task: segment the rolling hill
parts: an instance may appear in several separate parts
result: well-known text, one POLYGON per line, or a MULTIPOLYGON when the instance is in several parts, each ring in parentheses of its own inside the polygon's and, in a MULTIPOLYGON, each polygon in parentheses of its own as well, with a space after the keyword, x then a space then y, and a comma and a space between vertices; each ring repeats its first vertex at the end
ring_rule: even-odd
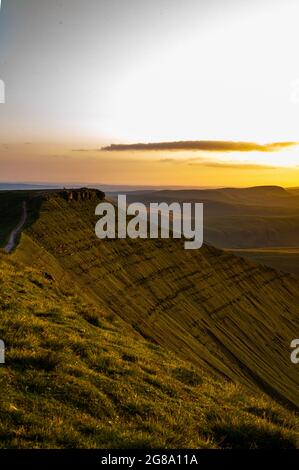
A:
MULTIPOLYGON (((9 227, 17 225, 22 202, 27 201, 28 219, 17 248, 11 255, 1 255, 1 334, 7 345, 7 366, 0 369, 6 397, 1 409, 4 425, 2 437, 5 446, 108 446, 138 446, 169 447, 173 446, 234 447, 292 446, 298 446, 298 391, 299 379, 296 367, 290 361, 290 341, 298 336, 299 324, 298 311, 299 301, 298 278, 251 262, 209 246, 195 252, 185 251, 181 240, 97 240, 94 233, 96 201, 104 196, 99 192, 87 190, 74 192, 74 198, 68 199, 62 191, 41 191, 6 194, 6 219, 9 227), (186 423, 192 417, 192 431, 186 439, 186 423), (45 422, 39 423, 44 412, 45 422), (171 411, 177 410, 170 419, 171 411)), ((10 230, 2 230, 1 242, 4 247, 10 230)))
POLYGON ((299 196, 299 188, 297 187, 295 188, 287 188, 287 191, 291 194, 297 196, 299 196))
MULTIPOLYGON (((170 190, 146 192, 129 192, 127 196, 128 202, 142 202, 148 206, 150 202, 202 202, 204 206, 204 238, 205 242, 222 249, 236 250, 237 254, 253 259, 259 263, 267 265, 274 268, 281 267, 287 272, 298 274, 297 265, 289 254, 289 249, 299 249, 299 198, 296 189, 288 190, 275 186, 263 186, 250 188, 229 188, 205 190, 170 190), (272 256, 268 255, 272 248, 272 256)), ((115 199, 117 194, 113 193, 109 196, 115 199)))
MULTIPOLYGON (((278 186, 257 186, 259 187, 239 188, 200 189, 193 189, 149 191, 135 191, 128 194, 128 199, 132 199, 137 197, 141 198, 139 202, 148 201, 164 201, 174 200, 184 202, 188 201, 209 202, 219 203, 220 207, 227 206, 227 212, 232 212, 238 210, 241 205, 248 214, 259 213, 261 216, 262 211, 269 211, 269 208, 280 209, 299 210, 299 198, 296 192, 292 192, 278 186)), ((214 214, 209 215, 216 215, 216 209, 214 214)))

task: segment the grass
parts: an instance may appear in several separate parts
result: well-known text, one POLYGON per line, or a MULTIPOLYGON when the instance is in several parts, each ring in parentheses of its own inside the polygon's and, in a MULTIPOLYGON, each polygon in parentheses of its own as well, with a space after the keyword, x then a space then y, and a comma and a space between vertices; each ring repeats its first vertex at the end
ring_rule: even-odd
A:
POLYGON ((72 285, 73 290, 87 301, 99 307, 109 315, 118 317, 145 338, 173 352, 181 358, 217 376, 221 376, 245 385, 253 391, 262 390, 280 402, 297 410, 299 406, 298 392, 299 378, 296 369, 290 360, 290 341, 297 337, 299 326, 298 309, 299 305, 298 278, 262 267, 208 246, 196 251, 184 250, 181 240, 129 240, 103 241, 95 238, 94 227, 96 222, 94 201, 68 203, 58 195, 54 194, 42 204, 37 221, 30 225, 23 234, 20 244, 12 258, 47 273, 62 287, 72 285))
POLYGON ((0 367, 1 398, 0 403, 0 448, 245 448, 294 448, 299 446, 298 416, 294 412, 288 411, 264 395, 251 393, 241 386, 226 380, 213 378, 203 370, 181 360, 174 354, 159 346, 145 340, 117 316, 112 317, 74 293, 72 288, 61 288, 43 272, 24 266, 8 257, 0 256, 1 337, 6 342, 6 364, 0 367))
MULTIPOLYGON (((199 447, 206 448, 298 448, 298 376, 296 367, 290 361, 290 341, 296 337, 299 329, 298 309, 299 305, 298 278, 255 264, 209 246, 197 251, 186 251, 179 240, 97 240, 95 236, 95 200, 67 201, 53 191, 17 194, 8 201, 6 225, 14 227, 20 201, 28 197, 29 217, 17 249, 12 255, 0 254, 0 338, 6 341, 6 365, 0 367, 2 397, 0 403, 0 446, 11 448, 88 447, 119 448, 154 448, 199 447)), ((4 229, 0 239, 5 240, 4 229)))

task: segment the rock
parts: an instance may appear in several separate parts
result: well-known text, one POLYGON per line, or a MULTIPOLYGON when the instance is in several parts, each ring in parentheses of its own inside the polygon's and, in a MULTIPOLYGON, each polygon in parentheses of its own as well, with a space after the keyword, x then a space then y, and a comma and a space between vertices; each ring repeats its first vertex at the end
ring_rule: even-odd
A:
POLYGON ((79 188, 81 189, 77 189, 65 190, 59 194, 68 202, 76 201, 95 200, 101 200, 105 199, 105 193, 99 190, 95 189, 83 188, 79 188))

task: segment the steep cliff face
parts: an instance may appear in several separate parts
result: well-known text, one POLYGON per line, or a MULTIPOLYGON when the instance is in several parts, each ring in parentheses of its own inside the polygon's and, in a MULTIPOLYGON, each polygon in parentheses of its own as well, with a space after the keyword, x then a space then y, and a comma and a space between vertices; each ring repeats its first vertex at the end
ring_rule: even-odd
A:
POLYGON ((38 219, 25 232, 14 258, 51 274, 58 286, 68 285, 90 299, 108 313, 116 315, 132 327, 142 336, 173 351, 182 358, 218 376, 224 376, 236 382, 240 382, 254 390, 261 389, 281 401, 295 408, 299 408, 298 388, 299 384, 298 369, 290 362, 290 342, 299 335, 299 296, 298 281, 296 277, 258 266, 208 246, 196 251, 185 251, 180 240, 125 240, 105 241, 95 238, 95 201, 90 198, 79 199, 77 204, 71 204, 59 194, 52 194, 41 206, 38 219))

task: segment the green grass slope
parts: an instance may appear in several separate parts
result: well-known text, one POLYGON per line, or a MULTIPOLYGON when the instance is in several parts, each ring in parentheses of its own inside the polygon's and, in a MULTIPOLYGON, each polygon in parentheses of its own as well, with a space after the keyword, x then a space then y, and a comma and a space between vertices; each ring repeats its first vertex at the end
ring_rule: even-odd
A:
POLYGON ((290 362, 290 342, 298 336, 299 324, 298 310, 299 304, 298 278, 263 267, 207 246, 197 251, 185 251, 180 240, 123 240, 109 241, 97 240, 94 233, 95 217, 95 201, 77 201, 68 202, 58 195, 54 194, 42 203, 38 220, 27 229, 13 258, 49 273, 57 286, 70 286, 88 301, 93 303, 109 314, 116 315, 143 336, 175 353, 195 366, 200 367, 218 377, 225 377, 249 387, 252 391, 263 390, 271 396, 295 409, 299 407, 298 389, 299 379, 296 367, 290 362))
POLYGON ((253 394, 241 386, 222 379, 211 378, 207 373, 179 359, 176 355, 144 339, 116 315, 110 314, 84 300, 74 292, 73 285, 59 286, 48 272, 27 267, 7 256, 0 255, 0 336, 6 342, 6 364, 0 367, 1 398, 0 403, 0 448, 174 448, 178 447, 223 448, 294 448, 299 446, 299 418, 294 412, 288 411, 262 394, 253 394))

